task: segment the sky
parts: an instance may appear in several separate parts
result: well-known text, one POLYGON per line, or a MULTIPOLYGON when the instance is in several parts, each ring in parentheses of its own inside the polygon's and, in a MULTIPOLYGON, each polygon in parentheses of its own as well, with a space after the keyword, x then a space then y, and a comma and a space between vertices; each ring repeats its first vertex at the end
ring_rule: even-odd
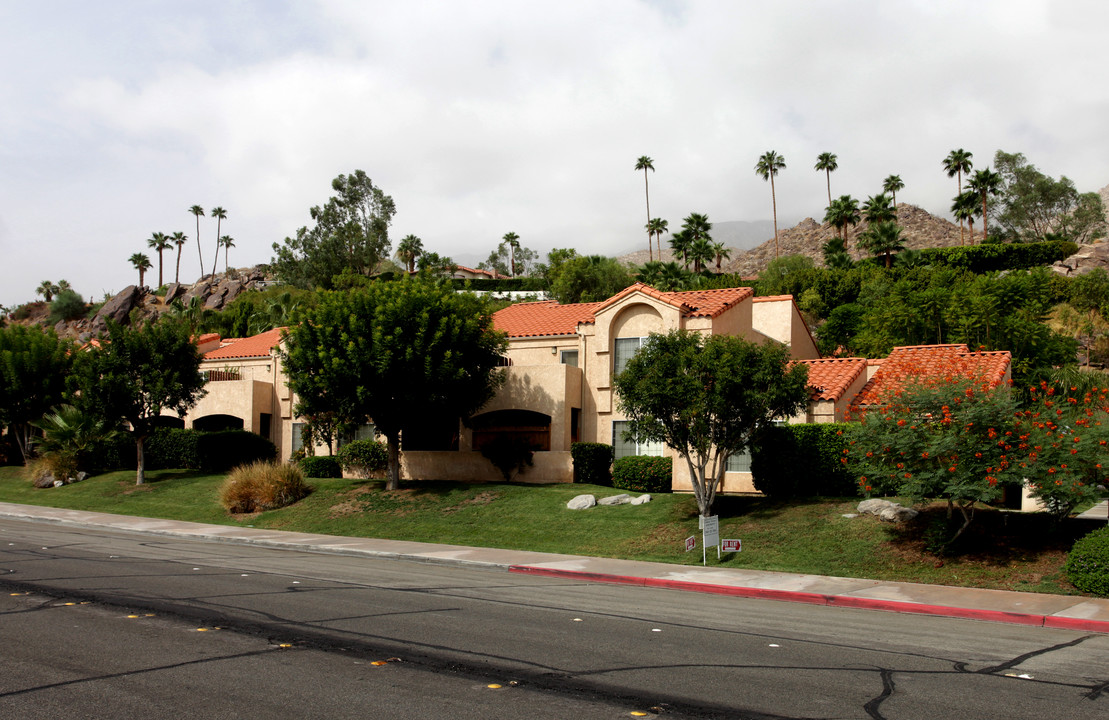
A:
MULTIPOLYGON (((897 199, 947 217, 956 182, 943 171, 942 159, 956 147, 971 151, 976 169, 989 166, 996 151, 1023 152, 1043 173, 1072 178, 1081 192, 1109 185, 1109 88, 1108 4, 1098 0, 783 0, 774 3, 697 0, 428 1, 324 0, 155 0, 139 1, 0 0, 0 306, 31 301, 40 282, 66 280, 88 300, 99 301, 139 279, 128 258, 137 251, 151 255, 155 285, 158 259, 145 243, 154 231, 189 235, 181 262, 182 281, 195 281, 200 269, 192 205, 226 208, 219 233, 232 236, 231 267, 268 262, 274 245, 311 222, 309 208, 327 202, 333 177, 362 169, 397 205, 390 238, 418 235, 426 248, 468 265, 486 257, 508 231, 542 255, 555 246, 615 256, 645 245, 644 176, 633 169, 640 155, 652 157, 650 212, 676 228, 690 212, 706 213, 713 222, 771 219, 770 186, 753 171, 760 154, 773 149, 787 161, 775 181, 780 226, 823 215, 827 203, 825 175, 812 169, 820 152, 835 152, 840 168, 831 175, 832 195, 873 196, 890 173, 906 184, 897 199)), ((210 270, 217 234, 216 220, 200 218, 201 253, 210 270)), ((166 279, 173 280, 175 257, 165 253, 166 279)))

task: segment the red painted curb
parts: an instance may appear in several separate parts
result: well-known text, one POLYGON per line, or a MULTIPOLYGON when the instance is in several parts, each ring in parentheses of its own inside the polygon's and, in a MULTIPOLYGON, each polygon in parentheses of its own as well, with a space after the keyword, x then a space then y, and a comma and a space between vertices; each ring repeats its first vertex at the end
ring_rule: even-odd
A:
POLYGON ((970 619, 1021 625, 1109 633, 1109 622, 1103 621, 1002 611, 955 607, 876 599, 761 588, 707 584, 686 581, 636 577, 602 573, 544 568, 532 566, 509 566, 509 571, 514 573, 616 584, 632 585, 716 594, 759 599, 765 599, 837 607, 970 619))

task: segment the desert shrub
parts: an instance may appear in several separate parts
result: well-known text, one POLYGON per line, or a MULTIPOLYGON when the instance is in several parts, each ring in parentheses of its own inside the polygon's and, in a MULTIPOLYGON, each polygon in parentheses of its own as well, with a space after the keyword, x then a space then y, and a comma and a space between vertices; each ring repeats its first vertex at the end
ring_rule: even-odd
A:
POLYGON ((237 466, 262 461, 274 460, 277 455, 277 449, 271 441, 247 430, 229 430, 219 432, 201 433, 198 441, 199 469, 208 472, 222 472, 237 466))
POLYGON ((220 488, 220 502, 227 511, 234 513, 246 513, 264 511, 287 506, 307 496, 311 491, 311 487, 305 483, 303 472, 296 465, 260 461, 237 467, 228 476, 220 488))
POLYGON ((849 496, 859 494, 855 475, 842 461, 847 442, 843 424, 821 423, 770 427, 761 432, 752 451, 751 470, 755 488, 770 498, 783 499, 818 496, 849 496))
POLYGON ((487 459, 499 470, 506 481, 510 481, 516 474, 524 472, 526 467, 533 466, 533 452, 529 443, 526 439, 507 435, 500 435, 487 442, 481 450, 481 454, 487 459))
POLYGON ((613 461, 613 446, 605 443, 596 443, 579 442, 571 444, 571 455, 573 460, 574 476, 574 482, 610 486, 612 482, 611 466, 613 461))
POLYGON ((342 478, 342 470, 339 460, 334 456, 308 456, 299 460, 297 464, 307 477, 320 478, 342 478))
POLYGON ((672 488, 672 459, 667 457, 645 456, 629 456, 618 459, 613 463, 612 484, 614 488, 637 492, 652 493, 670 492, 672 488))
POLYGON ((50 305, 49 323, 54 324, 60 321, 77 319, 85 317, 87 310, 87 306, 81 295, 70 289, 63 289, 53 299, 50 305))
POLYGON ((1091 532, 1076 542, 1069 553, 1064 569, 1068 579, 1076 588, 1082 591, 1109 597, 1109 527, 1102 527, 1091 532))
POLYGON ((340 448, 337 456, 340 466, 345 470, 364 478, 380 476, 387 469, 388 455, 387 444, 377 441, 365 439, 353 441, 340 448))

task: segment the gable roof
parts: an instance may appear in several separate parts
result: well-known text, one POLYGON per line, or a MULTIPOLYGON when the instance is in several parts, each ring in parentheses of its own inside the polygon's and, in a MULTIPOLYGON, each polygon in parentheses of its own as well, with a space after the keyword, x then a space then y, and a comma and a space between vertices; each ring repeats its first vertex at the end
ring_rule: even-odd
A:
POLYGON ((669 304, 677 308, 688 317, 715 317, 743 300, 753 296, 753 289, 746 287, 706 290, 666 292, 660 291, 642 282, 637 282, 601 303, 595 312, 598 312, 619 302, 630 295, 640 293, 669 304))
POLYGON ((825 400, 839 401, 860 376, 865 377, 867 362, 866 358, 822 358, 816 359, 798 360, 794 362, 806 365, 809 369, 808 382, 813 400, 825 400))
POLYGON ((277 328, 246 338, 240 338, 224 339, 220 347, 204 354, 204 360, 238 359, 247 358, 268 357, 271 353, 272 349, 280 344, 282 335, 287 329, 286 327, 277 328))
POLYGON ((984 382, 995 388, 1005 380, 1011 367, 1011 355, 1008 351, 970 352, 966 344, 896 346, 857 397, 854 404, 861 406, 880 404, 884 398, 913 382, 928 379, 946 380, 967 379, 984 382))

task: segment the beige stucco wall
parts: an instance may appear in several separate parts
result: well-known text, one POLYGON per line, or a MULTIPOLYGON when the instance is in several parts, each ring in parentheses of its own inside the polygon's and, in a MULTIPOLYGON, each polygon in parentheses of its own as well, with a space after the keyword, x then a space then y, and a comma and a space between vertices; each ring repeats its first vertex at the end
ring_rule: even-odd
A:
POLYGON ((514 365, 525 365, 529 366, 559 364, 561 360, 561 350, 579 350, 579 339, 577 335, 563 336, 515 339, 511 342, 506 353, 514 365))
MULTIPOLYGON (((582 372, 578 367, 562 364, 531 366, 514 365, 503 369, 506 381, 494 398, 487 403, 475 417, 488 412, 510 409, 530 410, 551 416, 551 451, 569 451, 572 432, 571 422, 572 408, 581 408, 582 396, 582 372)), ((465 447, 470 447, 469 440, 470 434, 467 429, 463 434, 465 447)))

